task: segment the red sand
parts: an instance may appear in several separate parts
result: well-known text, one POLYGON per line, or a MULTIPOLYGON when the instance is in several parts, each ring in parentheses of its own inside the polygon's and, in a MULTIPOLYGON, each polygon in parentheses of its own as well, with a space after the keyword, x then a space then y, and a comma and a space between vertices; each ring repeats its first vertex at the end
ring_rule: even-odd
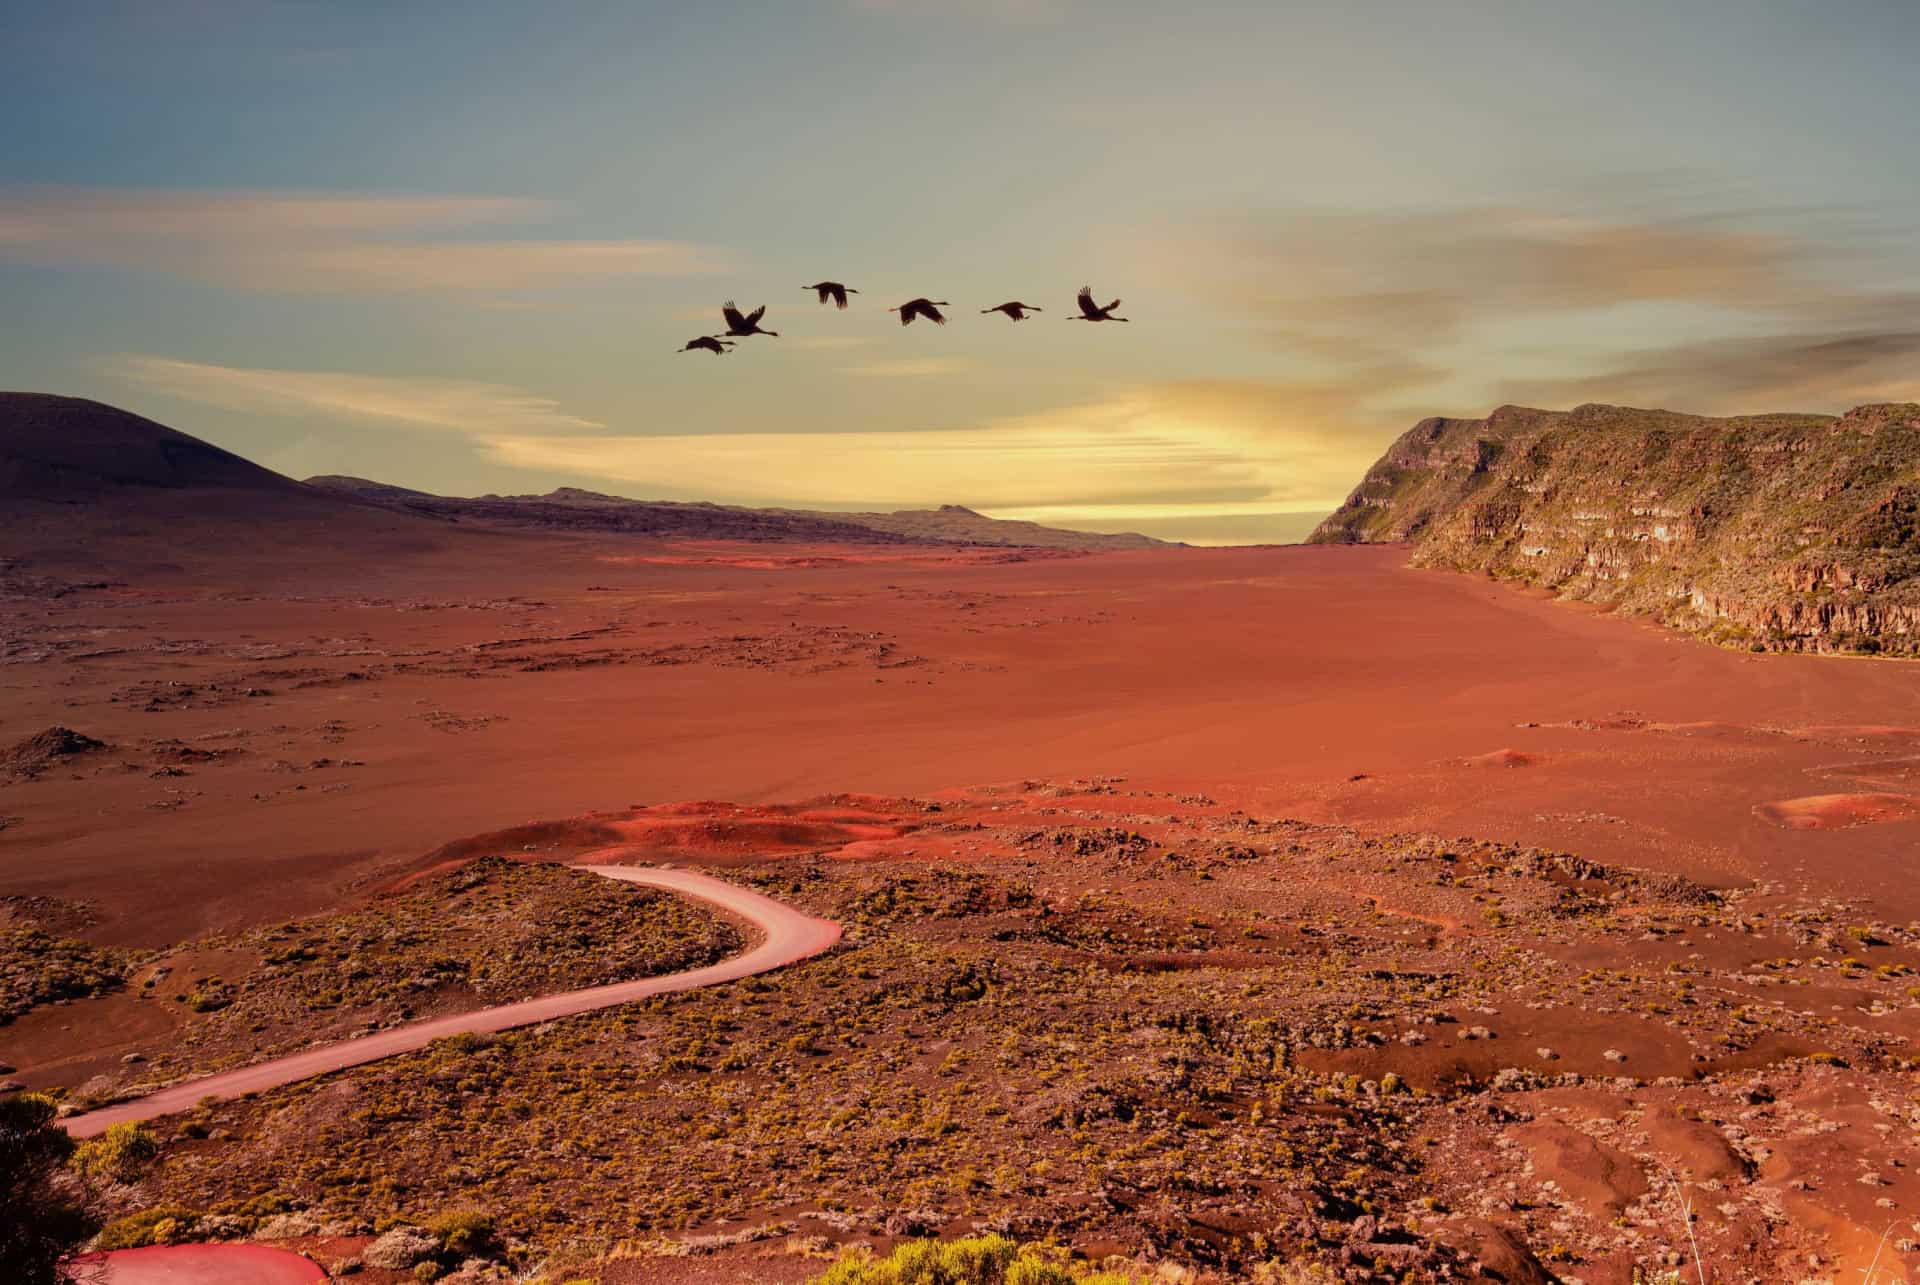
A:
MULTIPOLYGON (((717 798, 751 806, 851 791, 924 798, 985 782, 1106 778, 1259 813, 1523 841, 1717 881, 1812 878, 1902 919, 1920 914, 1910 829, 1898 824, 1815 831, 1781 829, 1754 808, 1804 793, 1808 770, 1849 751, 1911 756, 1920 695, 1910 664, 1737 653, 1472 577, 1409 570, 1396 547, 1174 550, 1006 561, 941 556, 753 569, 697 548, 630 540, 481 534, 406 555, 239 561, 218 575, 157 572, 121 588, 25 602, 4 628, 12 662, 0 667, 0 726, 9 741, 57 724, 109 741, 115 752, 1 792, 0 890, 95 900, 98 939, 151 944, 345 903, 455 836, 634 804, 717 798), (151 746, 163 740, 234 753, 168 778, 151 746), (1463 773, 1458 763, 1494 745, 1540 761, 1531 771, 1463 773)), ((665 822, 655 832, 665 850, 727 845, 727 834, 665 822)), ((734 827, 739 842, 760 843, 764 827, 734 827)))
POLYGON ((1532 766, 1539 762, 1539 757, 1509 747, 1464 759, 1466 766, 1497 768, 1515 768, 1532 766))

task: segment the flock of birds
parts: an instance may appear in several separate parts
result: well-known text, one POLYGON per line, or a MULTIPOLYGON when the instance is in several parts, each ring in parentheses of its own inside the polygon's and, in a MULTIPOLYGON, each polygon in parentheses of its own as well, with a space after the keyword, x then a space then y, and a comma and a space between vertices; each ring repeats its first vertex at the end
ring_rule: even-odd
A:
MULTIPOLYGON (((745 314, 729 299, 720 309, 727 328, 721 333, 700 335, 688 341, 680 351, 704 351, 724 356, 740 338, 756 335, 778 337, 779 332, 765 329, 759 324, 767 312, 764 304, 745 314)), ((1077 294, 1078 313, 1065 319, 1092 322, 1126 322, 1131 319, 1115 315, 1122 302, 1118 298, 1103 306, 1097 303, 1091 287, 1083 286, 1077 294)), ((948 301, 920 297, 888 310, 897 313, 903 326, 922 318, 939 325, 946 325, 946 317, 939 309, 952 306, 948 301)), ((802 288, 814 292, 822 306, 830 302, 843 311, 849 306, 848 296, 861 292, 840 282, 822 281, 802 288)), ((999 313, 1016 322, 1027 320, 1028 314, 1045 311, 1040 307, 1015 300, 981 310, 982 315, 999 313)))

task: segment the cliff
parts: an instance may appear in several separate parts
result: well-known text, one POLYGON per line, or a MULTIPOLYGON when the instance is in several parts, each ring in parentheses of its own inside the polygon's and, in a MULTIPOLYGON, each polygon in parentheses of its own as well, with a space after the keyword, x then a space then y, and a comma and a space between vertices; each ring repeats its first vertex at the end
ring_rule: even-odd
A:
POLYGON ((1318 543, 1412 541, 1414 565, 1485 573, 1554 589, 1562 595, 1652 615, 1718 642, 1768 650, 1848 651, 1920 655, 1920 404, 1866 405, 1841 416, 1769 415, 1720 419, 1594 404, 1559 413, 1508 405, 1481 420, 1425 419, 1394 443, 1347 500, 1311 536, 1318 543))

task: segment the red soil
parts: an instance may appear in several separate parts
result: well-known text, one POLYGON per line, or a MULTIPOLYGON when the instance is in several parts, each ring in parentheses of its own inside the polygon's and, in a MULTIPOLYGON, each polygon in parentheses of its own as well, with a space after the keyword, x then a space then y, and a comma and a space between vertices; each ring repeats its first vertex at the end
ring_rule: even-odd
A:
MULTIPOLYGON (((1729 652, 1471 577, 1407 570, 1398 548, 1167 550, 1002 562, 976 557, 869 563, 862 548, 827 566, 636 563, 634 556, 691 557, 681 546, 630 539, 448 532, 435 547, 333 555, 311 543, 294 559, 239 547, 221 564, 116 577, 128 587, 22 600, 0 636, 0 724, 20 732, 66 725, 116 748, 1 789, 0 891, 94 900, 94 940, 158 943, 340 904, 420 864, 444 839, 645 800, 729 798, 747 809, 846 790, 932 801, 981 782, 1080 779, 1095 798, 1123 788, 1159 811, 1196 808, 1508 839, 1719 882, 1808 876, 1903 920, 1920 913, 1920 887, 1903 866, 1909 832, 1897 825, 1802 833, 1755 814, 1756 804, 1796 797, 1837 746, 1893 750, 1920 734, 1920 698, 1907 665, 1729 652), (1541 761, 1540 770, 1464 777, 1458 763, 1492 745, 1541 761), (182 768, 162 752, 163 742, 226 753, 182 768)), ((873 823, 856 801, 775 812, 598 812, 579 833, 527 832, 518 845, 559 853, 607 843, 602 827, 671 860, 835 843, 873 823)), ((176 559, 215 557, 186 531, 176 559)))
POLYGON ((1764 803, 1755 807, 1755 814, 1783 828, 1801 830, 1841 830, 1920 818, 1920 797, 1885 793, 1839 793, 1800 797, 1764 803))

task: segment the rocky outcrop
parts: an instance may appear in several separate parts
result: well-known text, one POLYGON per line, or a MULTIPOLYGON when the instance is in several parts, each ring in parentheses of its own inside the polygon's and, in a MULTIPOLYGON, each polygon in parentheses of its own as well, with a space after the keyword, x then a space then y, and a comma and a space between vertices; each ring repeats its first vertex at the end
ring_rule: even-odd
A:
POLYGON ((1481 572, 1552 588, 1563 595, 1650 614, 1717 641, 1765 650, 1856 651, 1920 655, 1920 404, 1862 406, 1844 416, 1772 415, 1720 419, 1600 405, 1559 412, 1507 406, 1481 420, 1425 419, 1393 444, 1342 506, 1313 533, 1314 543, 1411 541, 1415 565, 1481 572))

